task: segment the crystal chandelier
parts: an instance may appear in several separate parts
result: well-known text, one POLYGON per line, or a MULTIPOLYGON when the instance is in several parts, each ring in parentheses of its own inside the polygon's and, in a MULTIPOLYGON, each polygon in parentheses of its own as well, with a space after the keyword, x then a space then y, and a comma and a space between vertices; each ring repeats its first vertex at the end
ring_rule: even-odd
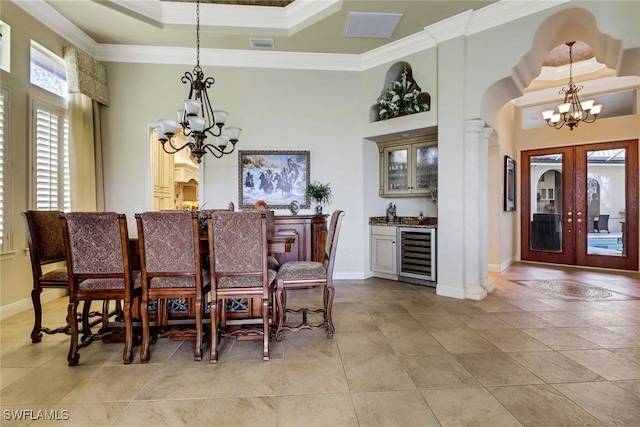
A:
POLYGON ((543 117, 549 126, 559 129, 566 124, 571 130, 578 125, 580 121, 587 123, 594 123, 603 105, 594 105, 594 100, 579 101, 578 93, 584 86, 576 86, 572 80, 572 48, 575 43, 575 41, 565 43, 569 48, 569 56, 570 62, 568 86, 561 89, 559 93, 564 95, 564 102, 558 105, 558 114, 553 110, 547 110, 542 112, 543 117))
POLYGON ((236 127, 225 127, 226 134, 221 133, 227 117, 227 111, 213 110, 207 90, 215 81, 212 76, 205 78, 200 65, 200 0, 196 0, 196 51, 197 55, 196 64, 192 72, 187 71, 181 79, 182 83, 190 85, 188 98, 184 102, 184 108, 177 111, 178 120, 163 119, 159 121, 159 126, 155 128, 157 137, 162 144, 164 151, 170 154, 174 154, 186 148, 190 149, 191 156, 200 163, 203 155, 208 152, 218 158, 233 152, 238 141, 241 129, 236 127), (176 139, 176 132, 180 126, 186 142, 176 139), (215 144, 205 143, 207 136, 212 136, 215 140, 215 144))

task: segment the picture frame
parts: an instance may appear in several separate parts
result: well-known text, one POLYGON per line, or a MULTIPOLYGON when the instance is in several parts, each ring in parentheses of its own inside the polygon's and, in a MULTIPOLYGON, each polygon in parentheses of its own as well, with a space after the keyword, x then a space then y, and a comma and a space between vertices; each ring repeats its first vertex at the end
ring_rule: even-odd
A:
POLYGON ((504 203, 503 210, 508 212, 516 210, 516 162, 510 156, 504 156, 504 203))
POLYGON ((292 151, 278 150, 268 151, 262 150, 258 151, 240 150, 238 156, 238 183, 239 205, 240 209, 252 209, 257 201, 264 201, 272 209, 289 209, 292 202, 296 201, 302 209, 310 208, 310 201, 305 194, 310 183, 310 151, 292 151))

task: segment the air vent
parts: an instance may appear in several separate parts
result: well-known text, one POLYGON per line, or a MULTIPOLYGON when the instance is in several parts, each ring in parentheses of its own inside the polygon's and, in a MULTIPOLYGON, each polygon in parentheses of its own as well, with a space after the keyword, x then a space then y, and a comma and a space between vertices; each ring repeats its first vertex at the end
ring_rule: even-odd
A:
POLYGON ((369 13, 363 12, 349 12, 347 21, 344 32, 344 36, 353 37, 380 38, 390 38, 393 34, 399 22, 403 15, 399 14, 369 13))
POLYGON ((257 48, 274 48, 275 44, 273 39, 260 39, 252 38, 250 39, 251 45, 252 47, 257 48))

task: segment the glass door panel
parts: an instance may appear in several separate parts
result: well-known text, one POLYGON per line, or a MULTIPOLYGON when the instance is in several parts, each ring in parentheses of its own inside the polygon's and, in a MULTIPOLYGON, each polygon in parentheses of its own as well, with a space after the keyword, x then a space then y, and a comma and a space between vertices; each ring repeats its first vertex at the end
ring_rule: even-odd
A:
POLYGON ((415 188, 421 190, 429 190, 433 192, 437 191, 437 183, 438 151, 438 147, 434 145, 429 146, 419 146, 416 150, 416 181, 415 188))
POLYGON ((530 151, 522 153, 522 162, 521 221, 522 225, 521 254, 523 260, 546 262, 573 263, 575 258, 572 241, 574 222, 572 195, 572 190, 569 184, 573 172, 571 147, 530 151))
POLYGON ((387 190, 406 190, 409 186, 409 176, 408 153, 408 148, 404 148, 402 149, 388 150, 387 153, 388 180, 387 185, 387 190))
POLYGON ((584 196, 586 200, 588 225, 587 232, 586 250, 587 254, 607 256, 624 256, 626 247, 624 234, 626 197, 625 183, 626 169, 625 161, 626 157, 626 148, 614 150, 608 150, 586 151, 587 178, 584 196))

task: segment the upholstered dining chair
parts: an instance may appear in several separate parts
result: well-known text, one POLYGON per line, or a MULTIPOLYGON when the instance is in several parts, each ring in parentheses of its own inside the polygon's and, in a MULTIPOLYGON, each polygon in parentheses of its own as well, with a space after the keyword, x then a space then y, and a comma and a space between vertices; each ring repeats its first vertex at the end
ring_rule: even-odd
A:
MULTIPOLYGON (((141 287, 132 270, 129 251, 129 239, 125 215, 112 212, 72 212, 60 215, 66 254, 69 292, 68 319, 77 319, 77 308, 80 301, 84 301, 86 306, 95 300, 108 300, 123 301, 121 317, 110 323, 109 327, 124 326, 125 336, 125 345, 123 355, 124 363, 131 363, 133 356, 133 341, 132 302, 141 295, 141 287)), ((103 328, 96 334, 92 334, 87 316, 83 316, 82 344, 78 344, 78 322, 70 322, 70 348, 67 361, 71 367, 77 365, 79 360, 78 348, 87 346, 95 339, 100 339, 113 330, 103 328)))
POLYGON ((325 327, 328 339, 333 337, 335 330, 332 320, 332 305, 335 291, 333 284, 333 270, 336 250, 341 223, 345 213, 341 210, 337 210, 332 213, 325 248, 324 262, 308 261, 289 261, 282 264, 276 278, 276 289, 275 293, 278 316, 276 332, 276 340, 281 341, 284 337, 284 331, 298 331, 304 329, 310 329, 315 330, 325 327), (287 290, 310 287, 323 286, 323 307, 316 309, 310 309, 306 307, 295 309, 287 308, 287 290), (286 313, 302 313, 302 322, 296 326, 288 326, 284 325, 286 313), (315 325, 309 323, 307 319, 308 313, 323 313, 323 322, 315 325))
MULTIPOLYGON (((260 200, 254 204, 253 209, 263 212, 267 215, 267 236, 273 236, 275 232, 275 212, 269 208, 268 204, 264 200, 260 200)), ((279 271, 280 263, 277 259, 273 254, 268 254, 268 268, 272 270, 279 271)))
POLYGON ((21 214, 24 220, 31 262, 33 279, 33 286, 31 294, 34 310, 34 325, 31 335, 32 343, 39 343, 42 339, 42 333, 50 334, 61 333, 70 334, 69 322, 64 326, 52 329, 42 326, 42 315, 41 298, 42 290, 46 288, 52 288, 68 290, 68 278, 66 265, 43 272, 43 266, 52 265, 66 260, 64 240, 60 218, 61 211, 29 210, 21 214))
POLYGON ((219 211, 210 214, 208 218, 208 236, 210 260, 211 288, 210 313, 211 323, 211 344, 210 361, 215 364, 218 359, 218 345, 221 338, 241 334, 252 334, 263 335, 263 360, 270 360, 270 300, 273 301, 271 285, 275 278, 276 272, 267 268, 267 220, 265 212, 257 211, 225 212, 219 211), (259 317, 243 319, 227 319, 226 301, 231 299, 260 299, 259 317))
POLYGON ((140 353, 142 364, 150 361, 151 326, 149 316, 149 302, 154 299, 158 301, 154 323, 154 336, 157 336, 158 329, 172 326, 167 313, 162 307, 166 305, 166 301, 172 299, 185 299, 194 304, 195 328, 194 360, 199 361, 202 357, 204 304, 203 299, 210 287, 209 273, 202 271, 198 214, 186 211, 157 211, 136 214, 142 285, 142 300, 140 309, 142 322, 142 344, 140 353))

